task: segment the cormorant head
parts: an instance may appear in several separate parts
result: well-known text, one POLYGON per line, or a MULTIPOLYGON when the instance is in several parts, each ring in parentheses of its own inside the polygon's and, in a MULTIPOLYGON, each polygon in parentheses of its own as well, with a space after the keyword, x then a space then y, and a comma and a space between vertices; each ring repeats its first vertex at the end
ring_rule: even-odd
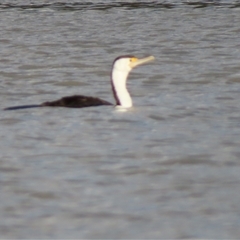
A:
POLYGON ((129 72, 135 67, 148 62, 154 60, 154 57, 152 56, 147 57, 140 59, 136 58, 135 56, 129 55, 124 55, 126 56, 121 56, 116 58, 113 63, 113 69, 115 70, 129 72))

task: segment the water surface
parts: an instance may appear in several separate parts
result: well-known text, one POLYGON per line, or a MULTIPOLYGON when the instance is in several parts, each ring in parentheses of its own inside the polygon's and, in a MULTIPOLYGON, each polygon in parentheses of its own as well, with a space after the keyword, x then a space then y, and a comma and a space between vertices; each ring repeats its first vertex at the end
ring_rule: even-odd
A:
POLYGON ((40 103, 69 95, 79 94, 95 96, 114 102, 109 81, 109 76, 113 59, 122 54, 133 54, 139 57, 153 54, 157 61, 136 69, 130 74, 128 85, 133 98, 134 108, 125 112, 121 112, 110 106, 88 108, 84 109, 46 108, 15 111, 2 111, 0 119, 0 181, 1 185, 0 204, 0 234, 2 238, 22 238, 26 239, 59 238, 196 238, 235 239, 240 237, 240 161, 240 46, 239 3, 234 1, 186 1, 154 1, 93 1, 57 1, 4 1, 0 6, 0 78, 1 108, 15 105, 40 103))

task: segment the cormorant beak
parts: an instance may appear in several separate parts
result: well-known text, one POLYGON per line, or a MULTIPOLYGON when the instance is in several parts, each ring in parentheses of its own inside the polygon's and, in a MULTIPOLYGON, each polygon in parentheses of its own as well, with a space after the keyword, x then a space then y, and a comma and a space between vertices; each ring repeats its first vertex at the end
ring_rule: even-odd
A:
POLYGON ((147 57, 140 59, 134 57, 130 59, 130 67, 133 68, 139 65, 141 65, 154 60, 155 58, 154 56, 151 56, 147 57))

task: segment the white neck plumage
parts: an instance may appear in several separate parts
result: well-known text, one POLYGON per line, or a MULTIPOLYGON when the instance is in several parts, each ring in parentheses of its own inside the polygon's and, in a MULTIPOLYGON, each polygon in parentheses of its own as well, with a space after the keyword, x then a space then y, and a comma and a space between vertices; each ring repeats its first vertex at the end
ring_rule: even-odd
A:
POLYGON ((115 68, 113 68, 112 75, 112 80, 111 78, 112 83, 112 87, 114 95, 116 102, 117 105, 122 107, 124 108, 128 108, 132 107, 132 100, 130 95, 127 89, 126 84, 129 71, 119 70, 115 68))
POLYGON ((145 58, 139 59, 133 56, 123 56, 116 58, 113 64, 112 70, 111 81, 113 93, 116 101, 116 105, 124 108, 128 108, 132 107, 132 100, 126 86, 127 78, 129 74, 130 71, 135 67, 148 62, 154 60, 154 56, 150 56, 145 58))

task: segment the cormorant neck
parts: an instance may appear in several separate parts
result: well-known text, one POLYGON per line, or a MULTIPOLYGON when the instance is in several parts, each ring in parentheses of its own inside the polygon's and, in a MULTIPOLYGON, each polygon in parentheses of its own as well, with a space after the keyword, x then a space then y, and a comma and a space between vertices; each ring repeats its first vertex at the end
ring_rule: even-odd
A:
POLYGON ((130 71, 125 71, 118 69, 114 68, 112 72, 111 80, 112 88, 115 100, 116 100, 116 104, 125 108, 129 108, 132 107, 132 100, 130 95, 126 87, 126 83, 129 72, 130 71))

